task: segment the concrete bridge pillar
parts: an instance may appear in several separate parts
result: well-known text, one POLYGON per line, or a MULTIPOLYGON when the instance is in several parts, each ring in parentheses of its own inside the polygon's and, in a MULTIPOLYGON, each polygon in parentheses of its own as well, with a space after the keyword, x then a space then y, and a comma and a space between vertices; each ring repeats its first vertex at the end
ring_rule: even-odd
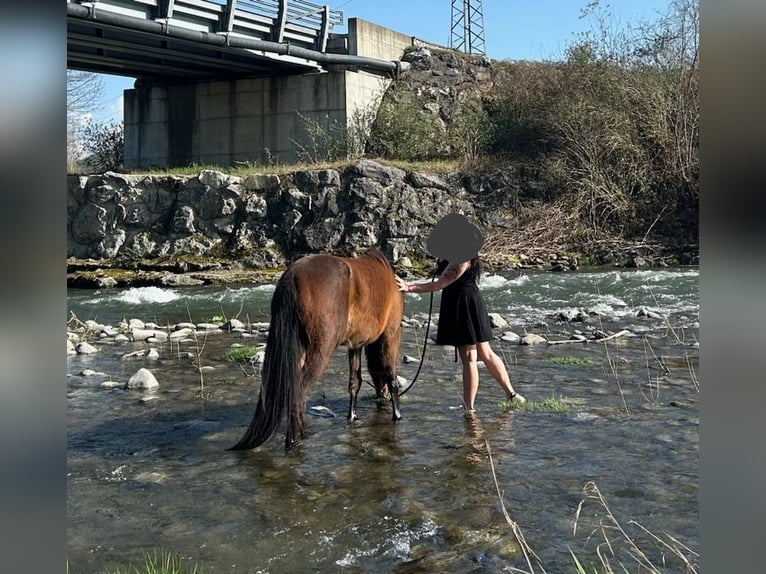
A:
MULTIPOLYGON (((317 124, 328 133, 339 133, 335 130, 366 129, 370 126, 356 125, 373 118, 381 97, 393 79, 373 72, 329 66, 326 72, 295 75, 176 84, 140 84, 125 93, 125 168, 130 170, 209 164, 232 167, 239 162, 265 162, 292 163, 306 159, 305 152, 311 154, 316 140, 306 127, 317 124)), ((412 44, 414 39, 359 19, 349 19, 348 54, 392 60, 400 59, 406 47, 412 44)))

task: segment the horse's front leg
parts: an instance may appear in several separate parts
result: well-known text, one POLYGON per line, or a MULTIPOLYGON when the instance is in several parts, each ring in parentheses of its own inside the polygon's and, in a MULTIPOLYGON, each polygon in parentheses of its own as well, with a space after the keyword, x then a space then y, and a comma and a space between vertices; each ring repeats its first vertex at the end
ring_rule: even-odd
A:
POLYGON ((395 372, 388 370, 386 372, 386 379, 389 392, 391 398, 392 410, 393 411, 392 420, 397 421, 402 418, 399 406, 400 403, 399 398, 399 383, 397 378, 395 372))
POLYGON ((358 394, 362 385, 361 368, 361 348, 353 349, 349 347, 349 383, 348 387, 349 395, 349 406, 347 418, 350 422, 358 419, 356 411, 356 405, 358 394))

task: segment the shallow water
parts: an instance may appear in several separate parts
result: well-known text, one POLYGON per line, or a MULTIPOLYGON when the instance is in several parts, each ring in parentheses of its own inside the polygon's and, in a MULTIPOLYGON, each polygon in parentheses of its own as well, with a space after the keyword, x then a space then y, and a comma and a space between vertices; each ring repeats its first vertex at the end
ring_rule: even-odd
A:
MULTIPOLYGON (((312 390, 308 405, 329 407, 338 417, 309 416, 310 435, 297 450, 284 453, 282 433, 260 448, 246 453, 224 451, 241 437, 252 415, 260 381, 255 370, 225 360, 232 343, 254 344, 235 334, 217 334, 199 342, 159 346, 160 360, 121 360, 124 353, 144 348, 144 343, 97 343, 99 353, 68 358, 68 555, 71 572, 102 572, 158 549, 172 550, 208 572, 503 572, 528 568, 503 506, 547 572, 573 571, 570 549, 583 561, 594 561, 607 511, 592 499, 577 513, 586 483, 594 482, 623 528, 664 572, 685 572, 680 561, 641 532, 666 533, 698 553, 698 448, 699 420, 697 268, 661 271, 617 271, 489 275, 481 283, 491 311, 503 314, 517 333, 530 330, 560 341, 573 331, 630 329, 635 335, 600 343, 523 346, 495 342, 492 347, 505 358, 517 390, 533 401, 557 397, 573 408, 569 413, 504 411, 497 405, 504 395, 484 370, 474 420, 461 415, 459 369, 451 349, 431 346, 418 382, 402 400, 402 421, 391 423, 389 406, 362 399, 359 422, 347 424, 347 362, 344 350, 337 351, 327 372, 312 390), (154 393, 100 388, 102 380, 124 381, 143 365, 151 369, 161 384, 154 393), (573 308, 600 312, 589 324, 557 323, 556 313, 573 308), (206 367, 202 382, 190 359, 178 357, 180 351, 200 349, 206 367), (634 317, 642 306, 659 311, 665 320, 634 317), (88 377, 78 375, 87 367, 105 374, 88 377)), ((236 315, 254 322, 267 320, 271 286, 238 288, 150 289, 69 292, 69 309, 80 318, 114 324, 131 317, 170 323, 236 315)), ((419 357, 424 330, 405 327, 401 353, 419 357)), ((429 296, 408 296, 406 314, 425 322, 429 296)), ((629 571, 639 571, 619 541, 614 548, 629 571)), ((418 366, 403 363, 398 373, 410 381, 418 366)))

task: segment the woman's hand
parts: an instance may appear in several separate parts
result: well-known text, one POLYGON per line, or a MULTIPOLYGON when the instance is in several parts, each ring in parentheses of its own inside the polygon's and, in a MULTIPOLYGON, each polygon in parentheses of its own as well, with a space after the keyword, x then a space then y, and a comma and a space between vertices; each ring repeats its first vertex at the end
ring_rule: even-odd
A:
POLYGON ((396 282, 398 287, 400 291, 405 292, 409 292, 409 285, 402 279, 398 276, 395 276, 396 282))

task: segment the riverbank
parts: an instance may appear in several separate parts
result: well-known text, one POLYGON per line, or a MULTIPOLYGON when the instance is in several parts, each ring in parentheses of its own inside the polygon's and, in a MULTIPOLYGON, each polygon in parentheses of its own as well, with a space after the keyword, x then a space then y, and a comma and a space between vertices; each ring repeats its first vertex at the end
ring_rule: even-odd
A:
POLYGON ((377 246, 403 274, 426 275, 434 265, 426 255, 425 241, 434 224, 447 213, 462 212, 482 229, 486 239, 480 255, 488 270, 526 269, 564 271, 587 267, 622 267, 645 268, 699 264, 698 246, 686 240, 656 236, 649 227, 640 238, 625 237, 583 225, 574 209, 564 204, 514 200, 516 184, 487 174, 433 173, 387 165, 362 159, 336 168, 308 169, 278 175, 254 173, 236 175, 208 169, 190 176, 112 173, 68 177, 67 202, 67 286, 93 288, 157 285, 169 286, 272 282, 296 257, 319 252, 350 256, 377 246))
MULTIPOLYGON (((97 289, 152 286, 165 287, 275 283, 284 270, 284 266, 269 268, 252 268, 245 262, 228 258, 183 260, 183 258, 134 261, 129 264, 117 261, 69 258, 67 262, 67 286, 71 288, 97 289)), ((482 253, 486 270, 491 272, 515 270, 545 270, 553 272, 563 272, 586 268, 593 269, 620 268, 662 268, 680 265, 699 265, 699 246, 682 246, 674 250, 659 246, 636 246, 631 244, 615 245, 598 253, 586 253, 568 254, 550 250, 537 249, 536 253, 510 257, 491 252, 487 255, 482 253)), ((413 261, 405 257, 396 262, 395 267, 400 274, 421 277, 426 276, 430 270, 429 260, 413 261)))

